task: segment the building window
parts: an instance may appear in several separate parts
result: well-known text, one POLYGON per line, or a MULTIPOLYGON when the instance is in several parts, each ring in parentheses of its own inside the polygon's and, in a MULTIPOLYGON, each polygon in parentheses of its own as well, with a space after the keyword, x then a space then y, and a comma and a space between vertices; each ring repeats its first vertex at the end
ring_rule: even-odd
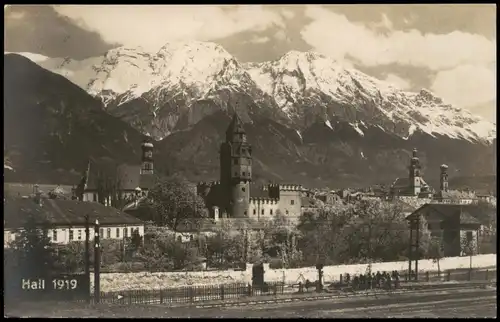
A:
POLYGON ((290 201, 292 206, 293 204, 294 206, 294 200, 293 199, 290 201))
POLYGON ((82 231, 80 228, 78 231, 78 240, 81 240, 82 238, 82 231))
POLYGON ((191 234, 190 237, 190 241, 194 241, 194 235, 191 234))
POLYGON ((242 176, 245 176, 246 174, 246 172, 242 172, 242 176))
POLYGON ((285 212, 288 216, 289 212, 287 209, 285 212))
POLYGON ((123 228, 123 235, 126 239, 128 236, 128 229, 127 228, 123 228))
POLYGON ((111 238, 111 229, 109 228, 107 228, 107 238, 111 238))
POLYGON ((234 161, 234 165, 237 165, 238 163, 238 159, 234 159, 233 163, 234 161))
POLYGON ((264 209, 262 209, 261 212, 262 215, 264 215, 264 209))
POLYGON ((97 195, 95 192, 93 195, 93 201, 96 202, 97 202, 97 195))
POLYGON ((53 241, 56 242, 57 240, 57 236, 58 238, 57 233, 57 229, 54 229, 53 232, 53 241))
POLYGON ((256 209, 253 209, 253 214, 256 215, 256 209))
POLYGON ((273 215, 273 209, 270 209, 270 215, 273 215))
POLYGON ((247 211, 244 211, 244 215, 247 215, 247 211))
POLYGON ((235 171, 234 176, 238 176, 238 172, 236 172, 235 171))
POLYGON ((245 192, 246 191, 245 187, 242 187, 242 191, 245 192))
POLYGON ((118 228, 116 228, 116 237, 119 238, 120 238, 120 229, 118 228))
POLYGON ((71 242, 74 238, 74 234, 73 229, 69 229, 69 239, 71 242))
POLYGON ((179 235, 177 238, 178 243, 179 242, 182 242, 182 236, 179 235))
POLYGON ((99 233, 100 238, 103 238, 104 236, 104 229, 102 228, 100 228, 99 233))

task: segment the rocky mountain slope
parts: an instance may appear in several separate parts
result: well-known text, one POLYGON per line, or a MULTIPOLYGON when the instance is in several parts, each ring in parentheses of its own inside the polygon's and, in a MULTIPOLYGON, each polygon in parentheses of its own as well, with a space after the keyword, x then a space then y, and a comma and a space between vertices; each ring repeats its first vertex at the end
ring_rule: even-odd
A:
POLYGON ((99 157, 117 158, 128 162, 137 161, 143 136, 124 122, 104 112, 100 101, 87 94, 86 92, 63 77, 40 67, 28 59, 19 55, 9 54, 4 57, 4 180, 45 182, 56 180, 60 183, 72 184, 81 174, 89 157, 101 158, 99 157))
POLYGON ((118 48, 110 51, 103 56, 80 61, 47 58, 26 53, 24 55, 45 68, 65 77, 104 103, 98 107, 130 124, 137 129, 162 140, 156 143, 155 168, 168 172, 182 172, 194 180, 213 180, 218 178, 218 150, 232 111, 237 110, 245 121, 250 140, 254 147, 255 164, 254 177, 259 181, 295 182, 313 186, 343 187, 392 182, 396 176, 405 176, 412 147, 419 148, 426 179, 437 177, 440 163, 449 163, 451 173, 474 176, 496 174, 496 126, 459 108, 448 105, 426 89, 416 93, 406 92, 354 70, 345 69, 326 57, 313 53, 291 52, 275 61, 258 64, 242 64, 216 44, 195 42, 181 45, 166 45, 157 53, 146 53, 139 49, 118 48))

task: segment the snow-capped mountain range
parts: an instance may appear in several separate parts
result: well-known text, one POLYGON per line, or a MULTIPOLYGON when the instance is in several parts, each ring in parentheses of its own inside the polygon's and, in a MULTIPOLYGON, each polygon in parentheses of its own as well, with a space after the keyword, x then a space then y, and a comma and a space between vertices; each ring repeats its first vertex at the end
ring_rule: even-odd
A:
MULTIPOLYGON (((246 100, 237 99, 236 102, 245 105, 252 103, 259 109, 269 109, 281 115, 299 135, 312 124, 320 120, 327 126, 333 129, 338 121, 346 122, 362 136, 369 127, 377 127, 407 140, 416 130, 432 136, 440 135, 472 142, 491 143, 496 136, 496 125, 472 114, 467 110, 448 104, 428 90, 424 89, 417 93, 405 91, 354 69, 345 68, 337 62, 318 53, 291 51, 275 61, 260 63, 241 63, 218 44, 206 42, 191 42, 179 44, 166 44, 156 53, 147 52, 140 48, 117 48, 109 51, 104 55, 79 61, 65 58, 49 58, 38 54, 20 53, 42 67, 65 77, 92 95, 101 99, 108 112, 124 119, 143 132, 151 132, 155 138, 161 139, 182 128, 179 123, 183 116, 189 118, 191 125, 200 119, 192 116, 193 110, 200 103, 210 101, 221 109, 226 109, 228 104, 234 104, 233 94, 243 96, 246 100)), ((212 110, 202 115, 211 114, 212 110)))

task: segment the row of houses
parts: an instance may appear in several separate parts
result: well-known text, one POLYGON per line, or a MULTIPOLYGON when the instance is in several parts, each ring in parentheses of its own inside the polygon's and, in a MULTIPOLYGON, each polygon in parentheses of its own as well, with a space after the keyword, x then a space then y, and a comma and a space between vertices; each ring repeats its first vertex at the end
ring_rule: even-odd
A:
POLYGON ((43 198, 39 195, 34 197, 4 197, 4 247, 8 246, 25 226, 30 217, 41 227, 45 228, 51 241, 56 244, 65 244, 75 241, 85 241, 86 237, 85 224, 85 217, 89 216, 90 228, 90 239, 94 238, 94 224, 97 219, 100 225, 100 235, 102 239, 121 239, 132 236, 135 230, 142 236, 144 235, 144 222, 120 210, 94 202, 85 202, 74 200, 43 198))

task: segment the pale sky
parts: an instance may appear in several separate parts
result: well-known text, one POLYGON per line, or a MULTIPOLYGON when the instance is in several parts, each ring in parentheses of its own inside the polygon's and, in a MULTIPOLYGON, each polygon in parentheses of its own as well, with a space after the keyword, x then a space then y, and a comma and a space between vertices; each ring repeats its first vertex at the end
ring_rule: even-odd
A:
POLYGON ((194 5, 190 6, 172 5, 108 6, 100 5, 26 6, 11 6, 5 10, 5 51, 38 53, 51 57, 69 57, 77 59, 100 55, 111 48, 122 46, 140 46, 154 51, 167 42, 193 40, 212 41, 220 44, 241 62, 274 60, 290 50, 306 51, 311 50, 324 54, 375 77, 389 81, 405 89, 417 91, 426 87, 450 103, 466 108, 493 121, 496 117, 496 9, 494 4, 430 4, 426 5, 268 5, 222 6, 194 5))

